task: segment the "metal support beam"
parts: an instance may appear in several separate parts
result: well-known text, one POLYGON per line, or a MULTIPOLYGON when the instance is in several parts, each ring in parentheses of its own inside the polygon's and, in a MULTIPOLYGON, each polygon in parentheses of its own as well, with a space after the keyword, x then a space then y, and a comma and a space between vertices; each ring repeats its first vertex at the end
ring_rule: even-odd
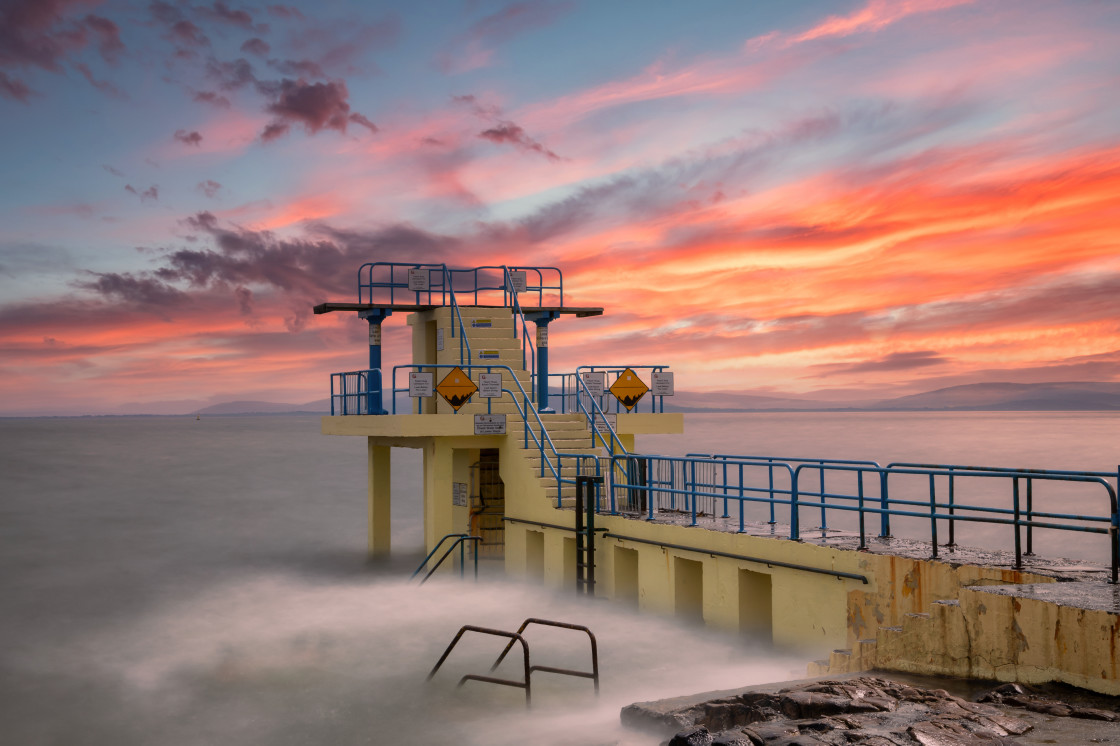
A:
POLYGON ((358 315, 369 323, 369 368, 371 372, 369 376, 367 398, 367 414, 382 415, 387 414, 383 402, 383 377, 380 373, 382 365, 382 333, 381 324, 392 312, 389 308, 375 308, 362 311, 358 315), (371 371, 379 371, 376 375, 371 371))
POLYGON ((537 328, 535 344, 537 356, 536 370, 537 380, 537 403, 538 411, 545 413, 555 413, 554 409, 549 406, 548 399, 548 381, 549 377, 548 358, 548 324, 560 316, 559 312, 553 311, 525 312, 526 319, 534 322, 537 328))

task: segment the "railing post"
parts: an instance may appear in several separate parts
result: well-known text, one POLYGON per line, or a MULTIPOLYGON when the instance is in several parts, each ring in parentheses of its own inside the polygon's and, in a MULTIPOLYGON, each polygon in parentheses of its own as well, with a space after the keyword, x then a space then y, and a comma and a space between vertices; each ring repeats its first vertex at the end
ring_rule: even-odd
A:
POLYGON ((1022 569, 1022 555, 1020 529, 1020 505, 1019 476, 1013 477, 1013 499, 1014 521, 1014 541, 1016 562, 1015 567, 1020 570, 1022 569))
POLYGON ((1115 585, 1119 583, 1118 572, 1120 568, 1120 506, 1118 498, 1120 494, 1120 467, 1118 467, 1116 489, 1112 496, 1112 526, 1110 535, 1111 551, 1111 583, 1115 585))
POLYGON ((691 515, 692 513, 691 526, 697 526, 697 501, 698 499, 696 485, 696 464, 695 460, 691 460, 689 469, 690 475, 690 495, 692 504, 691 515))
POLYGON ((1033 481, 1029 475, 1026 479, 1027 490, 1026 501, 1026 515, 1027 519, 1026 536, 1027 537, 1025 556, 1033 556, 1033 481))
POLYGON ((790 538, 796 541, 800 541, 799 532, 798 488, 798 480, 800 472, 800 467, 791 471, 790 510, 791 510, 790 521, 790 538))
POLYGON ((930 510, 932 557, 937 559, 938 555, 937 528, 936 509, 936 479, 935 474, 931 472, 929 475, 929 488, 930 492, 929 496, 930 510))
POLYGON ((951 548, 956 546, 955 541, 955 519, 951 516, 955 515, 955 479, 953 470, 949 468, 949 491, 948 495, 949 509, 949 513, 950 517, 948 521, 949 531, 949 540, 946 546, 951 548))
POLYGON ((723 503, 723 511, 722 518, 729 518, 728 507, 728 488, 727 477, 728 473, 727 468, 728 468, 726 460, 722 464, 722 472, 723 481, 722 488, 724 496, 723 503))
POLYGON ((889 472, 883 469, 880 473, 880 499, 881 507, 880 520, 881 524, 880 529, 880 538, 890 538, 889 500, 888 483, 889 472))
POLYGON ((864 492, 863 469, 857 470, 858 488, 858 500, 859 510, 858 514, 859 520, 859 533, 860 539, 859 550, 866 550, 865 529, 864 492))
POLYGON ((773 459, 768 459, 769 485, 768 489, 769 505, 770 519, 768 523, 772 526, 776 525, 774 494, 774 468, 773 459))
POLYGON ((739 528, 738 533, 745 533, 745 528, 744 514, 745 506, 744 494, 743 468, 743 464, 738 464, 739 508, 739 528))
POLYGON ((825 495, 826 491, 825 486, 825 471, 824 462, 820 460, 819 465, 820 503, 821 523, 822 538, 827 530, 826 500, 825 495))

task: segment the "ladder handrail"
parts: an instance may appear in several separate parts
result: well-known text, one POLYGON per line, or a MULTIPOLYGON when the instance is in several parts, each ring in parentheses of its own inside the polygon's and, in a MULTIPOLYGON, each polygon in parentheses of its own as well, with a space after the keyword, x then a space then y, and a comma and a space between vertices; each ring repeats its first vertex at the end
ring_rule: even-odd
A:
MULTIPOLYGON (((466 364, 468 376, 470 373, 470 366, 473 355, 465 330, 465 326, 461 312, 454 289, 454 285, 450 271, 445 265, 442 265, 444 275, 446 279, 446 286, 449 292, 451 301, 451 306, 455 314, 458 319, 460 331, 460 365, 466 364), (464 344, 466 348, 466 356, 464 361, 464 344)), ((451 330, 453 339, 455 336, 455 327, 452 323, 451 330)))
MULTIPOLYGON (((588 627, 581 625, 537 618, 526 618, 517 630, 519 637, 532 624, 568 629, 585 632, 590 640, 592 660, 592 672, 586 672, 542 666, 530 666, 530 672, 536 670, 593 679, 596 693, 597 695, 599 691, 599 671, 597 651, 597 641, 594 635, 588 627)), ((490 669, 490 671, 495 671, 512 648, 516 640, 512 638, 490 669)))
MULTIPOLYGON (((430 559, 448 539, 454 538, 455 540, 421 581, 420 585, 424 584, 456 547, 460 546, 460 566, 461 576, 465 575, 465 559, 463 555, 466 541, 480 542, 482 537, 462 533, 458 534, 448 534, 441 538, 433 550, 428 554, 410 577, 415 578, 425 567, 430 559)), ((476 545, 476 550, 474 554, 474 571, 476 579, 478 574, 478 554, 476 545)))
POLYGON ((611 436, 611 443, 608 447, 612 456, 616 455, 614 451, 614 446, 616 442, 622 455, 630 455, 603 411, 578 373, 576 377, 577 386, 581 387, 594 408, 592 412, 587 411, 577 393, 577 408, 583 411, 588 420, 594 443, 594 438, 597 433, 594 425, 595 421, 594 415, 595 411, 601 416, 611 436))
POLYGON ((517 321, 520 317, 522 332, 522 367, 527 368, 526 358, 532 360, 532 368, 529 372, 534 379, 536 375, 536 352, 527 332, 527 322, 519 301, 518 294, 514 289, 512 278, 509 267, 502 266, 508 302, 514 317, 514 338, 517 338, 517 321))
POLYGON ((526 707, 531 706, 531 670, 528 642, 518 633, 511 633, 506 631, 472 625, 463 625, 428 675, 426 681, 431 680, 464 634, 469 631, 478 633, 510 638, 510 646, 515 642, 520 642, 523 648, 524 670, 524 682, 471 674, 466 675, 461 678, 457 686, 462 686, 467 680, 475 680, 518 688, 524 688, 526 697, 526 707))
MULTIPOLYGON (((512 380, 517 385, 518 391, 526 407, 521 406, 515 393, 503 386, 503 394, 508 394, 525 427, 523 447, 527 449, 530 434, 541 456, 541 477, 545 476, 544 469, 546 465, 559 484, 564 481, 559 466, 560 458, 592 459, 596 464, 596 474, 601 473, 600 457, 593 454, 578 454, 561 452, 556 448, 538 411, 532 404, 521 383, 510 366, 502 364, 474 365, 473 368, 485 368, 488 372, 496 369, 508 371, 512 380), (532 429, 528 415, 530 411, 541 431, 541 437, 532 429), (545 449, 545 443, 558 463, 554 464, 545 449)), ((447 364, 422 364, 411 363, 393 366, 392 382, 393 413, 396 414, 396 402, 398 390, 395 384, 398 370, 402 369, 445 368, 450 369, 458 366, 447 364)))

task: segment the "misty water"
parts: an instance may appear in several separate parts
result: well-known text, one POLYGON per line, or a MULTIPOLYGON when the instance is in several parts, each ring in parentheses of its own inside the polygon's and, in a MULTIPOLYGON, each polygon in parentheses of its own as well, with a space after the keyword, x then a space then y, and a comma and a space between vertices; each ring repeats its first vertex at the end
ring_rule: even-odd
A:
MULTIPOLYGON (((5 742, 22 744, 649 743, 649 737, 620 730, 617 711, 632 701, 797 677, 804 671, 804 657, 765 649, 758 643, 627 611, 618 605, 498 580, 408 582, 421 543, 419 453, 394 449, 394 561, 373 566, 365 560, 365 439, 321 436, 316 416, 0 419, 0 728, 5 742), (598 699, 587 680, 534 676, 534 708, 527 713, 521 691, 473 683, 456 690, 459 676, 486 671, 502 643, 478 637, 456 651, 430 686, 423 679, 461 624, 514 628, 530 615, 585 624, 598 636, 603 681, 598 699)), ((640 450, 670 454, 697 451, 979 463, 987 465, 1114 470, 1117 416, 1092 414, 796 415, 688 415, 685 437, 647 436, 639 441, 640 450)), ((533 630, 534 663, 580 667, 587 664, 587 641, 569 632, 533 630)), ((519 664, 510 660, 500 669, 516 677, 519 664)))

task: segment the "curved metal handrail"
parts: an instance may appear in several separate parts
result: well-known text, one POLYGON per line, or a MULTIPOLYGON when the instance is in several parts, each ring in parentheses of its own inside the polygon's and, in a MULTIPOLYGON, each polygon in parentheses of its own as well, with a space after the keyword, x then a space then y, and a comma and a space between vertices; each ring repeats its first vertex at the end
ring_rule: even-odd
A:
MULTIPOLYGON (((529 625, 534 624, 585 632, 590 639, 592 662, 592 671, 588 672, 538 665, 529 667, 530 672, 538 670, 546 672, 593 679, 596 694, 599 694, 599 671, 597 649, 597 641, 594 635, 588 627, 570 623, 534 618, 526 618, 517 630, 517 634, 521 635, 529 625)), ((490 669, 492 671, 496 670, 517 641, 512 638, 490 669)))
POLYGON ((511 647, 514 642, 520 642, 523 648, 524 670, 524 682, 518 682, 514 680, 471 674, 466 675, 461 678, 457 686, 462 686, 467 680, 474 680, 525 689, 526 707, 531 706, 531 672, 528 642, 520 634, 472 625, 463 625, 425 679, 430 682, 466 631, 475 632, 482 634, 511 638, 511 647))
POLYGON ((477 542, 481 541, 482 537, 462 533, 458 534, 449 534, 444 536, 424 559, 410 578, 414 578, 422 571, 429 561, 448 539, 456 539, 419 583, 423 585, 457 546, 460 548, 460 568, 461 576, 465 574, 465 558, 464 554, 465 542, 470 541, 476 542, 474 557, 474 573, 477 580, 478 573, 478 559, 477 542))

